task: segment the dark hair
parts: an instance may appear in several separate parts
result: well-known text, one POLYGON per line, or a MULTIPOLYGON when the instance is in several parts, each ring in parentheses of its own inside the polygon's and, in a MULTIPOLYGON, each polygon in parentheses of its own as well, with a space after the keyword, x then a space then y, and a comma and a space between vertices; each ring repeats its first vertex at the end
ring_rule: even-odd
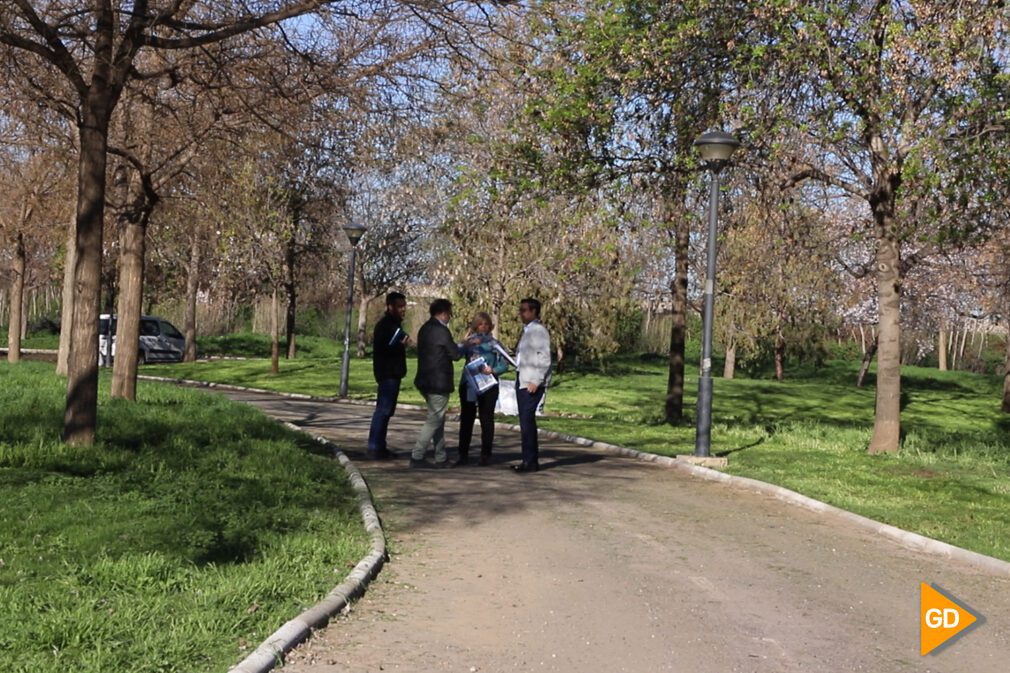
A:
POLYGON ((387 306, 393 306, 400 301, 406 301, 405 295, 399 292, 394 291, 387 294, 385 302, 387 306))
POLYGON ((520 305, 525 304, 535 313, 537 318, 541 317, 540 316, 541 310, 541 305, 540 301, 534 298, 525 298, 520 301, 520 305))
POLYGON ((448 299, 440 298, 431 303, 429 310, 430 316, 434 317, 439 314, 453 311, 452 310, 452 304, 448 299))

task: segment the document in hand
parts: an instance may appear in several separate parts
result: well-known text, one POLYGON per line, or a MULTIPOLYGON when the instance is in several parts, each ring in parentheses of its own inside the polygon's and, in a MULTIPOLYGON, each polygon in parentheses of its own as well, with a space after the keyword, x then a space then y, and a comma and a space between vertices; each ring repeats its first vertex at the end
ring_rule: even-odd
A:
POLYGON ((494 349, 512 368, 517 368, 518 366, 516 361, 504 346, 500 342, 496 341, 492 344, 494 349))
POLYGON ((484 357, 478 357, 466 364, 464 370, 468 383, 478 395, 499 384, 497 380, 492 374, 487 374, 482 371, 486 364, 484 357))
POLYGON ((401 343, 407 339, 408 335, 405 331, 398 327, 395 331, 393 336, 390 340, 388 345, 391 346, 401 343))

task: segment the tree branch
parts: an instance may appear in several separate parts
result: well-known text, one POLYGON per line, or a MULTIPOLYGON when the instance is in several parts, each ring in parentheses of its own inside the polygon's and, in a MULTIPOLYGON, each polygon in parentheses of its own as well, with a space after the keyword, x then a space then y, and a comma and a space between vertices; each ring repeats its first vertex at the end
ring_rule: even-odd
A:
MULTIPOLYGON (((87 86, 75 62, 60 40, 54 35, 53 41, 47 39, 49 47, 32 41, 13 33, 4 31, 0 33, 0 43, 36 54, 54 66, 65 75, 71 84, 82 97, 87 93, 87 86), (54 40, 56 46, 52 45, 54 40)), ((41 28, 36 28, 36 32, 42 30, 52 32, 50 27, 39 19, 30 6, 26 8, 32 13, 41 24, 41 28)), ((15 0, 19 5, 23 3, 27 5, 23 0, 15 0)), ((29 18, 34 28, 35 23, 29 18)))
MULTIPOLYGON (((209 24, 187 23, 187 28, 191 30, 209 30, 202 35, 180 38, 164 38, 148 34, 140 36, 141 45, 163 49, 184 49, 217 43, 234 36, 276 23, 283 20, 308 13, 334 1, 335 0, 302 0, 284 8, 258 16, 249 17, 229 23, 209 24)), ((169 23, 167 18, 163 23, 169 23)))

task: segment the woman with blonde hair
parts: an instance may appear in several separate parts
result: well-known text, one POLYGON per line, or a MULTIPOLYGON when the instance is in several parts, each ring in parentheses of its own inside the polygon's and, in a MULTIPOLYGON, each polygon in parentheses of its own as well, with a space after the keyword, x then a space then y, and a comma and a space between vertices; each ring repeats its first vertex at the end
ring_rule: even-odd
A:
MULTIPOLYGON (((482 392, 478 391, 474 386, 474 382, 464 372, 459 387, 461 406, 457 466, 469 465, 469 452, 475 419, 479 416, 481 428, 481 451, 479 465, 490 465, 494 435, 494 412, 499 393, 499 386, 495 385, 482 392)), ((508 369, 508 363, 495 347, 501 347, 491 334, 494 326, 490 315, 485 312, 478 312, 470 324, 470 332, 465 341, 467 345, 466 359, 468 363, 480 358, 484 359, 483 373, 492 375, 496 379, 508 369)))

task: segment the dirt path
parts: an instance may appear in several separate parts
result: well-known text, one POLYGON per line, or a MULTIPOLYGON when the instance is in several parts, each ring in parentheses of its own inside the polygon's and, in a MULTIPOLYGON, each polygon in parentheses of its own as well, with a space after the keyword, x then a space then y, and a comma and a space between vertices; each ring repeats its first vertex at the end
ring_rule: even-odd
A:
MULTIPOLYGON (((921 556, 842 523, 763 496, 685 477, 677 472, 561 443, 543 443, 540 473, 520 476, 504 468, 518 457, 518 434, 500 430, 495 465, 442 471, 406 469, 406 454, 420 426, 420 413, 400 411, 391 423, 390 445, 405 457, 392 463, 358 462, 370 483, 393 550, 391 561, 354 609, 292 654, 284 670, 296 673, 399 671, 602 671, 681 671, 695 673, 869 672, 1004 673, 1010 669, 1010 583, 935 557, 921 556), (988 618, 986 623, 937 656, 918 656, 918 590, 921 581, 936 583, 988 618)), ((370 412, 368 407, 288 400, 266 395, 231 394, 335 441, 353 458, 362 458, 370 412)))

